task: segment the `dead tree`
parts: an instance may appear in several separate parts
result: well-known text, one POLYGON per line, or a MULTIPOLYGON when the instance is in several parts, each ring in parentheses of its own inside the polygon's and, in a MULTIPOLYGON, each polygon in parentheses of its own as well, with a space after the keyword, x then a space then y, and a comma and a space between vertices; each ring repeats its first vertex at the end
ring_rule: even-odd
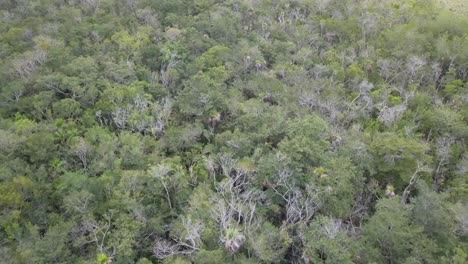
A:
POLYGON ((91 145, 86 142, 82 137, 76 145, 74 151, 75 155, 78 157, 82 164, 84 170, 87 171, 88 167, 89 155, 90 157, 91 152, 93 149, 91 145))
POLYGON ((115 256, 117 252, 115 247, 110 247, 106 246, 112 223, 111 223, 113 215, 112 213, 104 215, 104 221, 100 222, 93 219, 85 219, 82 225, 82 231, 88 234, 88 238, 84 243, 92 243, 96 245, 97 249, 100 253, 106 254, 111 260, 115 256))
POLYGON ((417 182, 420 178, 420 173, 424 172, 428 172, 433 171, 426 165, 424 165, 420 163, 418 163, 416 170, 410 178, 409 184, 407 186, 404 190, 401 197, 401 201, 402 203, 406 203, 409 197, 411 191, 414 187, 417 182))
MULTIPOLYGON (((274 184, 270 184, 271 188, 286 202, 286 223, 308 223, 321 206, 323 203, 320 198, 320 191, 312 185, 306 185, 305 190, 303 190, 297 186, 293 180, 293 171, 286 167, 283 167, 278 171, 277 180, 274 184)), ((281 157, 277 155, 277 159, 281 161, 281 157)))
POLYGON ((160 259, 164 259, 172 256, 181 255, 191 255, 200 250, 201 248, 201 234, 205 227, 203 223, 199 222, 194 222, 191 218, 181 217, 182 226, 182 230, 169 239, 158 238, 154 243, 153 248, 153 254, 156 258, 160 259))
POLYGON ((215 182, 216 194, 211 199, 213 206, 210 212, 211 217, 218 223, 221 231, 220 241, 231 254, 236 253, 242 246, 245 240, 245 236, 254 232, 258 226, 256 215, 257 204, 263 199, 262 193, 251 186, 251 180, 253 171, 246 170, 237 166, 238 160, 234 158, 229 154, 222 154, 215 160, 211 159, 207 159, 207 168, 213 175, 215 182), (223 178, 219 183, 216 179, 216 174, 217 170, 221 173, 223 178))
POLYGON ((41 49, 36 49, 35 51, 26 53, 19 58, 13 61, 13 68, 18 77, 23 79, 28 80, 30 76, 34 74, 42 64, 46 61, 47 57, 47 52, 41 49))
POLYGON ((451 148, 454 143, 455 143, 455 139, 451 136, 446 136, 444 137, 438 138, 435 143, 436 151, 436 155, 438 159, 437 167, 436 168, 434 172, 434 190, 437 191, 440 189, 440 181, 444 178, 442 174, 442 168, 449 164, 449 161, 451 157, 451 148))
POLYGON ((82 5, 85 5, 91 8, 93 14, 96 13, 97 10, 100 4, 100 1, 102 0, 82 0, 80 1, 82 5))
POLYGON ((171 167, 160 164, 156 166, 155 166, 150 169, 150 174, 156 179, 160 182, 164 190, 166 199, 169 207, 171 210, 173 207, 173 205, 171 197, 171 189, 174 184, 174 183, 177 179, 171 175, 170 175, 173 170, 171 167))

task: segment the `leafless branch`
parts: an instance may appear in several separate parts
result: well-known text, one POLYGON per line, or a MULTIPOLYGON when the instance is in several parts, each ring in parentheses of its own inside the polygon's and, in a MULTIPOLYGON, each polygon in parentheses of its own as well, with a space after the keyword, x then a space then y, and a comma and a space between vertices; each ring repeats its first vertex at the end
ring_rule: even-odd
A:
POLYGON ((428 172, 433 171, 426 165, 422 164, 418 162, 417 168, 411 177, 409 183, 402 193, 401 200, 402 203, 406 203, 408 199, 409 195, 411 191, 414 187, 417 181, 419 180, 421 171, 422 172, 428 172))

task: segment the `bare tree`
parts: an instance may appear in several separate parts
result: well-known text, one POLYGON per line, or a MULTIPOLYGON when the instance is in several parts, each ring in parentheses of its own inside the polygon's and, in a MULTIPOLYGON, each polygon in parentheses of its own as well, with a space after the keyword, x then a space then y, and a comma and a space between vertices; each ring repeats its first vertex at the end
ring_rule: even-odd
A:
POLYGON ((330 5, 332 1, 330 0, 319 0, 315 2, 315 7, 318 12, 318 13, 322 15, 327 9, 330 5))
POLYGON ((444 178, 442 174, 441 176, 442 168, 448 164, 451 157, 451 148, 455 141, 454 137, 450 136, 443 136, 445 137, 438 138, 435 143, 436 153, 438 160, 437 166, 434 172, 435 173, 434 178, 434 190, 437 190, 436 191, 440 189, 440 180, 444 178))
POLYGON ((234 218, 234 211, 229 208, 229 207, 225 201, 221 199, 216 199, 219 197, 213 197, 211 203, 212 201, 212 206, 209 212, 211 216, 219 225, 221 230, 228 230, 234 218))
MULTIPOLYGON (((225 247, 227 251, 231 254, 235 254, 242 246, 245 241, 245 236, 239 231, 237 227, 240 223, 237 221, 235 216, 237 212, 229 203, 222 199, 213 198, 213 206, 210 212, 211 217, 218 223, 221 231, 220 241, 225 247)), ((244 233, 247 233, 252 230, 249 228, 254 225, 252 225, 251 219, 244 224, 244 233)), ((251 212, 252 216, 255 212, 255 208, 252 208, 251 212)))
POLYGON ((457 202, 457 203, 453 205, 452 209, 451 209, 456 216, 457 220, 458 227, 456 231, 455 231, 457 235, 462 236, 467 236, 468 234, 468 210, 466 210, 466 206, 467 205, 462 202, 457 202))
POLYGON ((25 53, 19 58, 13 61, 13 68, 17 75, 19 77, 23 79, 27 79, 36 72, 41 65, 46 61, 48 55, 46 51, 41 49, 37 49, 33 51, 25 53))
POLYGON ((374 36, 377 32, 378 28, 379 17, 375 14, 367 12, 363 13, 365 14, 362 14, 359 20, 360 28, 361 26, 362 37, 365 43, 366 41, 367 43, 367 39, 374 37, 374 36))
POLYGON ((228 229, 227 233, 225 237, 222 241, 223 242, 226 249, 231 255, 234 254, 240 250, 240 249, 243 245, 245 241, 245 236, 239 232, 235 229, 228 229))
POLYGON ((390 77, 392 76, 394 69, 393 64, 388 60, 382 60, 378 62, 379 73, 382 78, 387 82, 390 77))
POLYGON ((179 242, 181 245, 195 251, 200 249, 201 237, 201 233, 204 229, 204 224, 200 222, 193 222, 191 218, 182 217, 182 222, 184 230, 183 231, 183 237, 185 242, 179 242))
MULTIPOLYGON (((269 184, 272 188, 286 203, 286 223, 308 223, 323 203, 320 198, 320 191, 311 184, 306 185, 305 190, 301 190, 295 183, 292 176, 293 172, 288 167, 283 167, 278 171, 277 180, 274 184, 269 184)), ((282 157, 277 156, 279 161, 282 157)))
POLYGON ((224 244, 226 250, 232 254, 236 253, 242 246, 245 240, 245 236, 254 232, 258 226, 256 211, 257 205, 260 201, 264 200, 263 193, 255 189, 251 186, 251 182, 253 171, 246 170, 237 166, 238 161, 229 154, 222 154, 214 159, 207 159, 207 168, 213 175, 215 182, 216 193, 211 199, 213 206, 210 212, 211 217, 218 223, 221 231, 220 242, 224 244), (221 182, 216 181, 216 172, 221 171, 223 178, 221 182))
POLYGON ((66 205, 75 211, 81 213, 79 214, 84 214, 88 211, 89 205, 94 197, 95 196, 87 191, 83 190, 82 191, 74 193, 64 199, 64 204, 66 205))
POLYGON ((245 228, 247 228, 252 224, 254 220, 257 201, 261 198, 260 193, 249 188, 250 185, 248 172, 240 168, 237 168, 232 172, 224 180, 216 184, 216 190, 218 194, 223 200, 229 211, 228 215, 232 217, 230 220, 235 221, 239 224, 243 223, 245 228))
POLYGON ((141 94, 137 94, 133 100, 133 103, 134 109, 140 112, 144 112, 147 111, 148 107, 150 104, 149 100, 146 98, 141 94))
POLYGON ((88 167, 88 164, 89 156, 93 149, 91 145, 86 142, 83 138, 80 138, 80 139, 76 145, 75 144, 74 152, 77 156, 81 162, 85 171, 87 171, 88 167))
POLYGON ((464 154, 460 161, 459 162, 456 166, 456 172, 459 174, 468 174, 468 154, 464 154))
POLYGON ((152 127, 152 131, 155 136, 155 137, 159 137, 163 134, 168 121, 171 114, 172 113, 173 101, 171 98, 168 97, 163 99, 162 103, 156 104, 154 104, 152 112, 154 118, 152 127))
POLYGON ((193 222, 191 218, 181 217, 182 226, 182 231, 176 234, 169 240, 158 238, 155 242, 153 246, 153 253, 156 258, 160 259, 164 259, 172 256, 179 255, 191 255, 201 249, 201 234, 204 229, 204 224, 200 222, 193 222))
POLYGON ((363 80, 358 86, 359 92, 357 96, 350 101, 352 102, 347 103, 348 107, 347 111, 346 111, 348 116, 352 116, 351 113, 356 113, 355 115, 359 115, 364 116, 369 113, 370 113, 373 108, 374 104, 372 97, 370 95, 371 90, 374 88, 374 85, 366 80, 363 80), (359 114, 357 113, 362 112, 359 114))
POLYGON ((317 210, 321 207, 322 203, 319 198, 319 192, 314 190, 309 184, 306 189, 311 189, 304 192, 297 188, 293 190, 291 194, 287 196, 286 200, 286 223, 308 223, 312 218, 315 214, 317 210))
POLYGON ((143 8, 145 9, 140 9, 136 11, 137 16, 139 20, 143 22, 143 23, 151 26, 154 28, 158 28, 159 26, 159 21, 157 15, 148 7, 143 8))
POLYGON ((159 165, 151 167, 150 172, 153 177, 161 182, 161 186, 162 185, 165 192, 166 199, 168 203, 169 208, 173 209, 173 204, 171 200, 170 190, 173 184, 177 179, 176 179, 169 174, 174 170, 170 167, 162 164, 159 164, 159 165))
POLYGON ((322 116, 328 121, 333 124, 337 124, 338 118, 344 109, 335 100, 323 99, 319 97, 319 93, 308 92, 303 94, 299 99, 299 105, 307 107, 312 111, 317 112, 322 116))
POLYGON ((328 221, 323 225, 321 227, 326 236, 330 239, 335 239, 342 229, 342 221, 339 219, 331 219, 328 221))
POLYGON ((179 254, 179 247, 177 244, 167 240, 161 238, 157 238, 159 239, 156 239, 153 245, 153 254, 156 258, 160 259, 164 259, 169 257, 174 256, 179 254))
POLYGON ((20 98, 24 93, 24 90, 22 89, 16 89, 10 94, 13 96, 13 100, 15 103, 19 103, 18 102, 20 98))
POLYGON ((113 111, 112 112, 112 118, 114 122, 115 125, 119 128, 124 129, 126 126, 127 122, 131 115, 130 109, 131 111, 131 106, 126 106, 128 107, 118 107, 113 111))
POLYGON ((382 121, 387 127, 391 127, 393 123, 399 119, 406 110, 407 109, 406 105, 402 104, 401 105, 397 105, 392 107, 389 107, 385 105, 381 105, 380 108, 380 112, 378 118, 378 120, 382 121))
POLYGON ((230 176, 230 174, 234 169, 238 161, 239 160, 234 159, 232 154, 228 153, 225 153, 218 155, 217 159, 218 163, 222 170, 222 172, 224 176, 229 178, 230 176))
POLYGON ((100 3, 101 0, 80 0, 81 4, 84 5, 85 5, 91 8, 93 12, 93 14, 96 12, 98 7, 99 7, 100 3))
POLYGON ((98 251, 107 255, 111 260, 116 254, 116 248, 112 247, 107 247, 106 245, 112 224, 111 222, 112 220, 113 214, 112 212, 109 214, 104 214, 104 221, 99 222, 92 218, 85 219, 82 224, 83 231, 88 234, 88 240, 84 243, 92 243, 96 245, 98 251))
POLYGON ((161 67, 160 72, 160 80, 162 84, 166 87, 170 87, 168 86, 174 81, 173 77, 170 73, 170 70, 174 68, 178 63, 179 62, 175 59, 177 58, 177 53, 173 51, 170 55, 170 58, 166 61, 164 61, 161 67))
POLYGON ((412 56, 408 58, 407 63, 407 69, 409 74, 409 78, 411 79, 415 78, 417 73, 419 73, 422 68, 427 64, 426 60, 424 58, 415 56, 412 56))
POLYGON ((420 178, 420 173, 425 172, 429 172, 433 170, 428 167, 428 166, 418 162, 417 168, 416 169, 412 176, 411 175, 409 183, 407 186, 404 190, 401 197, 401 201, 402 203, 406 203, 408 199, 409 195, 411 191, 414 187, 417 182, 420 178))
MULTIPOLYGON (((163 133, 172 111, 173 100, 167 97, 162 100, 162 102, 153 102, 142 94, 137 94, 132 100, 132 101, 125 106, 121 106, 124 101, 124 98, 116 98, 113 102, 116 106, 111 114, 113 122, 118 129, 127 129, 133 132, 146 133, 153 135, 155 138, 159 138, 163 133)), ((102 115, 97 112, 96 117, 100 119, 101 123, 108 123, 103 121, 102 115)))

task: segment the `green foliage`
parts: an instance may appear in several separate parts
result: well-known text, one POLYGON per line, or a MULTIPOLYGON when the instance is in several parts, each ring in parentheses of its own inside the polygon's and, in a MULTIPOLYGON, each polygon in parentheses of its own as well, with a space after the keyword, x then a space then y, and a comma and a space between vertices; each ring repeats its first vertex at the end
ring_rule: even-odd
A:
POLYGON ((430 190, 428 186, 423 182, 418 182, 418 196, 413 200, 414 206, 412 209, 412 220, 414 223, 424 227, 424 231, 428 236, 430 238, 437 242, 440 249, 447 251, 452 249, 455 237, 452 236, 455 232, 455 227, 450 219, 454 219, 453 214, 444 202, 444 198, 443 195, 438 194, 430 190))
POLYGON ((99 253, 97 257, 98 264, 99 263, 106 263, 110 260, 108 256, 106 254, 100 253, 99 253))
POLYGON ((293 120, 287 125, 286 138, 281 141, 279 145, 279 149, 296 162, 298 167, 301 168, 308 165, 320 165, 325 159, 325 151, 329 148, 329 143, 326 139, 327 133, 329 128, 325 121, 319 117, 315 116, 308 116, 304 118, 293 120))
POLYGON ((468 259, 467 254, 460 248, 456 248, 455 250, 455 254, 452 259, 453 263, 457 264, 466 262, 468 259))
POLYGON ((320 0, 230 0, 73 0, 0 1, 0 211, 0 254, 2 263, 382 263, 467 263, 467 220, 468 124, 467 90, 468 84, 468 21, 461 1, 409 0, 330 1, 320 0))
POLYGON ((256 256, 260 259, 266 262, 271 263, 277 263, 282 261, 284 257, 286 250, 291 242, 291 239, 284 229, 281 228, 279 229, 266 221, 261 228, 260 233, 251 239, 250 243, 253 250, 256 256))
POLYGON ((67 98, 59 101, 53 104, 53 110, 55 114, 56 112, 55 116, 59 118, 72 118, 80 115, 81 111, 79 102, 69 98, 67 98))
POLYGON ((407 207, 399 202, 398 199, 383 199, 376 204, 376 212, 369 220, 363 230, 363 247, 364 253, 370 262, 384 262, 390 260, 401 262, 408 261, 410 258, 420 262, 435 262, 433 254, 438 250, 435 244, 423 231, 423 227, 411 222, 409 216, 410 212, 407 207))
POLYGON ((222 112, 227 109, 227 104, 224 98, 226 98, 226 84, 223 82, 229 77, 229 73, 222 66, 210 68, 206 73, 199 72, 195 75, 186 83, 185 88, 179 96, 178 103, 181 113, 189 116, 202 117, 208 117, 213 112, 222 112))
POLYGON ((388 132, 384 133, 380 133, 375 136, 371 145, 372 153, 375 159, 378 172, 388 176, 388 181, 397 183, 399 185, 409 180, 409 178, 416 169, 418 162, 421 163, 430 162, 430 157, 425 154, 428 150, 426 145, 417 140, 400 137, 393 133, 388 132))
POLYGON ((362 178, 358 174, 356 169, 348 159, 342 158, 336 158, 326 162, 325 165, 328 172, 325 174, 321 174, 319 182, 324 191, 323 196, 324 202, 323 209, 327 211, 328 214, 342 219, 352 214, 352 210, 354 205, 353 201, 353 197, 355 197, 362 188, 362 178))
POLYGON ((217 249, 219 250, 212 250, 210 251, 206 250, 202 250, 198 253, 196 257, 196 261, 199 263, 215 264, 224 262, 226 258, 225 253, 223 250, 217 249))
POLYGON ((321 216, 315 220, 313 224, 305 230, 305 236, 306 240, 305 251, 308 257, 312 262, 333 263, 354 263, 353 259, 355 243, 346 233, 342 228, 342 224, 340 220, 335 219, 323 216, 321 216))

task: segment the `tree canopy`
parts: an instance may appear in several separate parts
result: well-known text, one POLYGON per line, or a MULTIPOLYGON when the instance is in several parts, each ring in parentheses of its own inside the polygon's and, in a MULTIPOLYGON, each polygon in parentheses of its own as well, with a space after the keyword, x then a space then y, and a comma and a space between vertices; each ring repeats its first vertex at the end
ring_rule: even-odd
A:
POLYGON ((409 0, 9 0, 0 0, 0 254, 2 263, 344 263, 434 263, 459 264, 468 263, 468 7, 461 1, 409 0))

